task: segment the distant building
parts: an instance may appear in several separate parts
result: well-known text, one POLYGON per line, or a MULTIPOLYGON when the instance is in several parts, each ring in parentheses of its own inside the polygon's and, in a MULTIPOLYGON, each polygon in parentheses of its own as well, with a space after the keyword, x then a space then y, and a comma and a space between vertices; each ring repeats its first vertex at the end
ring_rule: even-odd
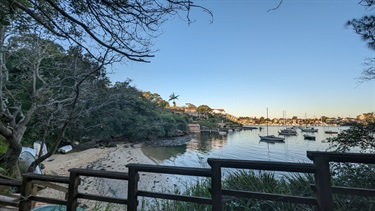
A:
POLYGON ((200 132, 200 125, 198 124, 188 124, 189 130, 189 132, 200 132))
POLYGON ((226 115, 226 113, 224 109, 212 109, 212 112, 213 114, 226 115))

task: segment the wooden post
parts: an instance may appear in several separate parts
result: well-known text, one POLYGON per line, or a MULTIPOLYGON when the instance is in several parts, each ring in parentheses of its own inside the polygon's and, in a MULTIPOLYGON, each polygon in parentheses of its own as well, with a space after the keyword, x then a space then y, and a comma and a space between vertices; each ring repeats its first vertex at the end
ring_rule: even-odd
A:
POLYGON ((138 189, 138 185, 139 177, 138 170, 130 165, 127 166, 129 170, 128 171, 129 178, 128 183, 128 201, 127 210, 130 211, 135 211, 137 210, 138 202, 137 195, 138 189))
POLYGON ((316 156, 314 159, 314 163, 317 167, 317 171, 315 175, 316 190, 319 209, 319 210, 324 211, 329 211, 333 210, 332 190, 331 183, 331 178, 328 157, 320 156, 316 156))
POLYGON ((78 205, 77 201, 78 187, 80 183, 80 180, 79 175, 75 174, 77 173, 73 171, 70 171, 69 184, 68 193, 67 206, 66 204, 67 211, 75 211, 78 205))
POLYGON ((29 179, 25 173, 24 175, 22 175, 23 180, 22 181, 22 185, 21 189, 20 200, 19 211, 27 211, 31 210, 32 201, 27 198, 30 196, 31 196, 33 188, 32 180, 29 179))
POLYGON ((216 162, 212 162, 212 160, 208 159, 208 162, 211 167, 212 173, 211 187, 212 193, 211 191, 212 199, 212 210, 215 211, 221 211, 222 209, 222 196, 221 177, 221 168, 220 163, 216 162))

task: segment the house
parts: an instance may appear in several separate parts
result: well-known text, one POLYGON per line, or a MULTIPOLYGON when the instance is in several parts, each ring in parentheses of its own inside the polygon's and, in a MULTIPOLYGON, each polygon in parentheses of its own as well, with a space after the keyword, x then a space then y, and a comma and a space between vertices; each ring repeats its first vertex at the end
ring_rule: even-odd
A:
POLYGON ((200 132, 200 125, 198 124, 188 124, 189 130, 189 132, 200 132))
POLYGON ((226 113, 224 109, 212 109, 212 112, 213 114, 226 115, 226 113))

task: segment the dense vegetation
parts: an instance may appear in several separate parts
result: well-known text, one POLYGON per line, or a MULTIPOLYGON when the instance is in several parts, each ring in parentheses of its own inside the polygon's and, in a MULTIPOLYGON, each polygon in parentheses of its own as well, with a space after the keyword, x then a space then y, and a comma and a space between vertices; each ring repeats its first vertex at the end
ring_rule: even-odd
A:
POLYGON ((140 99, 142 95, 125 84, 110 86, 105 75, 105 68, 116 62, 131 60, 139 62, 147 62, 154 52, 152 40, 160 34, 160 28, 163 23, 176 16, 183 17, 190 23, 190 10, 200 9, 211 15, 210 11, 190 1, 171 1, 161 2, 153 0, 131 1, 94 1, 88 2, 80 0, 43 1, 33 0, 13 0, 11 1, 0 1, 0 133, 8 145, 6 153, 0 160, 14 176, 20 176, 17 163, 24 141, 39 138, 47 142, 54 140, 48 153, 39 158, 32 166, 41 162, 53 154, 61 143, 72 138, 79 139, 84 135, 91 136, 94 130, 99 131, 98 127, 105 131, 107 126, 116 126, 113 132, 117 135, 125 135, 137 140, 139 132, 143 136, 173 135, 180 120, 166 113, 162 117, 147 110, 154 105, 140 99), (114 123, 108 119, 119 113, 104 113, 102 109, 113 105, 113 112, 120 111, 132 116, 126 116, 125 123, 114 123), (141 130, 137 129, 140 125, 151 120, 157 124, 148 126, 141 130), (92 120, 92 113, 98 114, 93 118, 102 118, 107 121, 92 120), (126 130, 118 132, 122 127, 126 130))

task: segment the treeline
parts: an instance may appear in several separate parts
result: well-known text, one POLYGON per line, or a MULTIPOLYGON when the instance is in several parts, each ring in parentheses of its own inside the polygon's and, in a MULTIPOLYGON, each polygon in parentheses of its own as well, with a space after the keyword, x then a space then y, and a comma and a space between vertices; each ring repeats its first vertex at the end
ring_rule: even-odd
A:
MULTIPOLYGON (((131 85, 131 80, 111 84, 106 71, 106 62, 102 62, 88 54, 84 54, 80 47, 71 47, 67 50, 57 43, 46 38, 42 38, 35 34, 20 34, 9 37, 3 45, 2 66, 2 77, 0 87, 0 133, 8 151, 6 158, 16 161, 22 146, 28 145, 37 140, 43 141, 50 147, 55 148, 63 144, 94 139, 122 138, 132 141, 157 139, 159 137, 167 137, 188 132, 187 124, 188 120, 186 116, 171 113, 166 107, 169 103, 156 94, 140 91, 131 85)), ((13 163, 8 160, 2 160, 6 163, 13 163)))

